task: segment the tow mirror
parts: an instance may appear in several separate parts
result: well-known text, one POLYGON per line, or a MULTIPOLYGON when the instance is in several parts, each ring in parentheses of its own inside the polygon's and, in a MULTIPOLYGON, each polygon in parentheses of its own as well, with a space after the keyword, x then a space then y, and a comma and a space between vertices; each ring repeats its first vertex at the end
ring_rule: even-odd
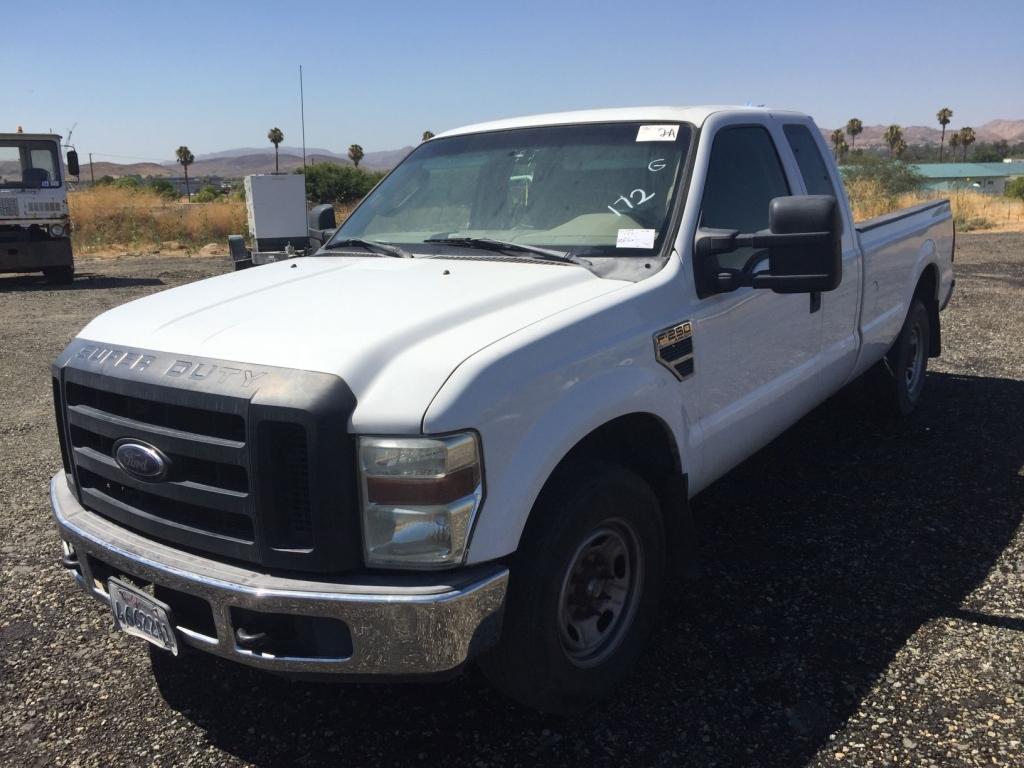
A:
POLYGON ((72 176, 78 177, 80 174, 80 168, 78 156, 76 150, 69 150, 67 153, 66 163, 67 169, 67 173, 72 176))
POLYGON ((698 293, 702 296, 734 290, 739 287, 768 288, 777 293, 806 293, 834 290, 840 284, 842 275, 841 219, 836 198, 826 195, 776 197, 769 203, 769 229, 744 235, 734 230, 700 229, 695 244, 695 272, 698 278, 698 293), (741 248, 753 248, 754 252, 742 269, 722 269, 718 261, 718 255, 736 251, 741 248), (767 259, 767 269, 757 269, 767 259))

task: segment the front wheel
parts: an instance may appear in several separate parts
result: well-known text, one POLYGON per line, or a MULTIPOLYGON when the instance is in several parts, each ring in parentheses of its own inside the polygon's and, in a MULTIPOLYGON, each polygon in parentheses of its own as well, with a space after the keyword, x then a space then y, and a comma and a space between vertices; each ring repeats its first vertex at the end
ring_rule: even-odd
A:
POLYGON ((889 352, 869 373, 879 402, 885 414, 898 417, 906 417, 916 408, 922 396, 927 370, 927 362, 930 355, 930 319, 927 307, 916 297, 912 303, 900 333, 889 352))
POLYGON ((501 642, 498 647, 481 659, 481 666, 493 685, 517 700, 547 713, 572 714, 609 695, 637 660, 655 618, 664 572, 664 535, 659 502, 647 483, 634 473, 619 467, 608 466, 579 473, 563 472, 552 488, 545 489, 531 514, 531 520, 512 567, 501 642))

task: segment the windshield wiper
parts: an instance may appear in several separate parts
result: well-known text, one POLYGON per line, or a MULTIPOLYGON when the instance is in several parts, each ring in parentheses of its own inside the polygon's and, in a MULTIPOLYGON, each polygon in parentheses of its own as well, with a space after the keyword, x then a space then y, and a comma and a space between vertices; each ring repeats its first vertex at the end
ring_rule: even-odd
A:
POLYGON ((381 255, 400 258, 414 258, 413 254, 397 246, 360 238, 343 238, 343 239, 331 241, 324 245, 321 250, 330 250, 356 246, 361 247, 367 250, 381 255))
POLYGON ((543 259, 571 263, 586 267, 591 266, 590 262, 567 253, 512 242, 480 237, 439 237, 426 239, 422 242, 443 244, 501 252, 530 254, 543 259))

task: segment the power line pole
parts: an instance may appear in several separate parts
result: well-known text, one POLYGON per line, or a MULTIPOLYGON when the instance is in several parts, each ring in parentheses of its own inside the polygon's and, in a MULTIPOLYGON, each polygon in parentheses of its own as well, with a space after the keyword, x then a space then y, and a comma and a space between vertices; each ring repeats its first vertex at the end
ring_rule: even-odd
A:
POLYGON ((303 164, 303 171, 305 174, 306 168, 306 148, 304 122, 304 102, 303 81, 302 64, 299 65, 300 87, 300 110, 301 122, 302 142, 303 164))
POLYGON ((95 186, 95 181, 93 165, 92 153, 90 151, 89 156, 89 162, 90 170, 91 184, 95 186))

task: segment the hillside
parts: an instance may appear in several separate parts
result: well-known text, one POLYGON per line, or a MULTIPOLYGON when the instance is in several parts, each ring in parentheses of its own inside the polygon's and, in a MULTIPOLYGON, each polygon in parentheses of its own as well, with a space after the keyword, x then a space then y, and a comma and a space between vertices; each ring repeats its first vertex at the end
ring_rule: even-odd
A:
MULTIPOLYGON (((978 142, 994 142, 1002 139, 1012 143, 1024 141, 1024 119, 1020 120, 999 119, 991 121, 979 126, 974 126, 978 142)), ((937 126, 902 126, 904 140, 910 145, 939 145, 942 130, 937 126)), ((856 137, 856 147, 876 147, 885 145, 883 136, 886 129, 886 125, 872 125, 863 127, 863 132, 856 137)), ((947 140, 951 132, 959 129, 963 123, 957 121, 946 128, 947 140)), ((832 130, 831 128, 821 128, 822 132, 828 137, 832 130)))

